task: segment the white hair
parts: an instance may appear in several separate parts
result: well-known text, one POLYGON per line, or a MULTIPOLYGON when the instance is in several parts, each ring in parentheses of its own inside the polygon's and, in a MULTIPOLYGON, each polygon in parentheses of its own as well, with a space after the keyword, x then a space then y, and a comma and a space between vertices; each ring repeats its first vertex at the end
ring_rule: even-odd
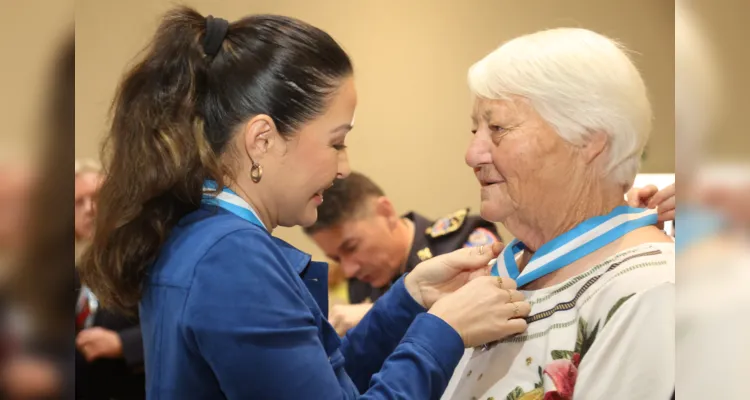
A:
POLYGON ((605 173, 626 190, 630 188, 639 169, 641 157, 648 140, 652 124, 652 112, 645 85, 639 72, 626 53, 626 49, 617 42, 600 34, 581 28, 557 28, 517 37, 505 43, 472 66, 468 74, 469 86, 474 95, 484 98, 506 100, 515 95, 528 99, 537 112, 553 127, 562 138, 576 145, 583 145, 592 132, 601 131, 609 136, 609 159, 605 173))

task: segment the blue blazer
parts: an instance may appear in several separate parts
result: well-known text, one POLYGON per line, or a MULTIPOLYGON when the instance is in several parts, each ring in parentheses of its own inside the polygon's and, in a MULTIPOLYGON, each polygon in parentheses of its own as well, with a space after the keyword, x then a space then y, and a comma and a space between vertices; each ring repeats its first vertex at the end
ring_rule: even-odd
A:
POLYGON ((442 320, 428 313, 407 293, 402 279, 377 302, 359 325, 341 340, 327 321, 327 264, 310 261, 311 257, 269 234, 266 230, 224 209, 206 205, 184 218, 172 231, 154 264, 149 268, 140 305, 141 326, 144 342, 148 399, 396 399, 439 399, 463 353, 463 343, 458 334, 442 320))

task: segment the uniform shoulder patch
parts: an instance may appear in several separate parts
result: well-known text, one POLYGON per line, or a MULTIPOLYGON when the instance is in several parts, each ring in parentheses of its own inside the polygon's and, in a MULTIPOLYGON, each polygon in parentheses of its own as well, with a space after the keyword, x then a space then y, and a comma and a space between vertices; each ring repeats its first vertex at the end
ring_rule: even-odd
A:
POLYGON ((464 223, 468 214, 468 209, 461 209, 434 222, 431 226, 426 229, 426 235, 436 238, 457 231, 464 223))
POLYGON ((480 227, 472 231, 464 245, 464 247, 476 247, 484 245, 489 245, 499 240, 492 231, 488 229, 480 227))

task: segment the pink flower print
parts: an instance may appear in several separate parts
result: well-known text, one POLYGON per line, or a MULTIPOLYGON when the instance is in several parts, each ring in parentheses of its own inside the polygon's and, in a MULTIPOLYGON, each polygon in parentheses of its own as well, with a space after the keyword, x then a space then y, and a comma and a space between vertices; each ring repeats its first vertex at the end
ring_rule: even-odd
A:
POLYGON ((545 394, 545 400, 567 400, 572 399, 577 376, 577 364, 580 360, 580 356, 574 353, 573 360, 565 359, 560 359, 550 362, 545 368, 543 372, 551 378, 557 391, 552 391, 545 394))

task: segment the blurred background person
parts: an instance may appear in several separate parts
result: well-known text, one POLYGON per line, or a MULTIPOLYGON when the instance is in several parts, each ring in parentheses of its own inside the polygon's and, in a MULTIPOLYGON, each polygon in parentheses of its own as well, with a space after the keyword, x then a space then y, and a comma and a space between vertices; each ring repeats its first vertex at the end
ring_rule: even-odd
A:
POLYGON ((74 397, 73 338, 71 307, 76 299, 71 264, 74 259, 75 226, 73 213, 74 203, 71 184, 74 158, 69 144, 74 140, 74 97, 75 51, 73 35, 68 34, 55 60, 50 91, 46 92, 47 107, 44 111, 44 145, 40 157, 41 163, 28 199, 28 218, 21 218, 26 223, 19 233, 22 238, 20 256, 3 288, 6 296, 3 312, 5 336, 11 342, 6 348, 0 378, 1 389, 8 398, 18 399, 59 398, 68 399, 74 397))
POLYGON ((377 300, 399 279, 422 261, 465 247, 487 246, 499 240, 499 235, 494 224, 469 214, 469 208, 461 209, 435 221, 430 220, 414 211, 399 216, 393 203, 378 185, 362 173, 352 172, 348 177, 336 181, 333 186, 324 192, 325 200, 318 208, 318 218, 314 225, 303 229, 329 258, 337 262, 348 282, 348 293, 350 305, 338 305, 331 308, 328 318, 341 336, 358 323, 377 300))
POLYGON ((17 263, 22 244, 27 235, 28 224, 29 204, 31 197, 31 192, 35 184, 32 167, 25 165, 5 165, 0 168, 0 282, 7 278, 13 265, 17 263))
POLYGON ((77 160, 75 166, 75 181, 74 186, 75 196, 74 200, 75 214, 76 264, 78 264, 83 251, 89 243, 93 234, 94 208, 94 202, 96 193, 101 183, 102 178, 101 167, 94 160, 77 160))
POLYGON ((90 243, 93 234, 95 210, 95 197, 103 178, 99 165, 90 159, 76 162, 75 186, 76 284, 78 298, 76 305, 76 399, 145 399, 145 378, 143 360, 143 342, 138 318, 125 316, 117 312, 100 308, 94 295, 85 287, 81 287, 77 271, 82 253, 90 243))
MULTIPOLYGON (((680 184, 678 190, 680 205, 677 213, 680 229, 677 245, 678 276, 676 322, 677 370, 676 399, 743 399, 747 397, 746 378, 750 347, 747 340, 750 335, 750 292, 748 288, 750 280, 750 256, 748 236, 748 209, 747 184, 734 185, 733 178, 747 182, 746 170, 734 176, 711 175, 703 178, 709 166, 710 154, 706 151, 721 135, 718 124, 735 104, 723 100, 733 98, 734 94, 727 91, 722 78, 716 43, 710 40, 705 25, 705 14, 696 11, 696 7, 709 8, 722 7, 715 2, 693 2, 677 1, 675 16, 675 93, 678 161, 676 170, 680 184)), ((733 86, 742 82, 742 77, 737 76, 733 86)), ((731 30, 732 26, 722 26, 721 30, 731 30)), ((733 15, 741 11, 732 8, 733 15)))

